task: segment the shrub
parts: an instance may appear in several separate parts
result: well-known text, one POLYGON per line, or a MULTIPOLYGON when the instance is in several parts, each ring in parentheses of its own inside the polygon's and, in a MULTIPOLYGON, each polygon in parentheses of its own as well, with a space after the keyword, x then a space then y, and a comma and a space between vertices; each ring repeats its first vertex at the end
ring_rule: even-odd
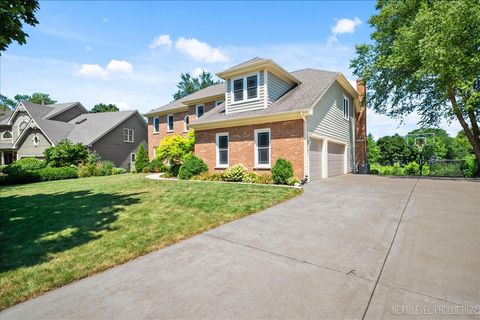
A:
POLYGON ((114 167, 113 169, 112 167, 111 174, 113 175, 124 174, 126 173, 126 169, 122 168, 114 167))
POLYGON ((81 144, 82 143, 75 144, 68 140, 63 140, 55 146, 47 148, 44 152, 46 164, 52 167, 64 167, 72 165, 76 166, 81 163, 87 162, 92 156, 87 147, 81 144))
POLYGON ((37 182, 41 181, 40 174, 39 176, 38 170, 32 171, 24 171, 20 170, 16 171, 13 171, 6 176, 2 176, 1 184, 15 184, 28 183, 37 182))
POLYGON ((56 180, 71 179, 78 178, 77 169, 73 167, 45 167, 45 168, 37 170, 36 172, 40 177, 40 181, 49 181, 56 180))
POLYGON ((287 184, 288 179, 293 177, 294 173, 293 172, 293 167, 290 161, 287 160, 283 158, 279 158, 275 163, 275 164, 272 168, 272 178, 275 184, 287 184))
POLYGON ((272 176, 270 174, 266 173, 258 175, 257 176, 255 183, 262 184, 272 184, 273 182, 272 176))
POLYGON ((406 165, 405 164, 404 170, 406 175, 419 175, 420 173, 420 167, 418 163, 414 162, 411 162, 406 165))
POLYGON ((179 169, 178 176, 181 179, 189 179, 195 175, 208 171, 208 167, 203 160, 191 154, 189 154, 184 157, 183 162, 179 169))
POLYGON ((109 161, 103 161, 93 164, 88 163, 84 164, 80 164, 78 167, 78 176, 81 177, 100 176, 104 176, 112 174, 113 167, 113 163, 109 161))
POLYGON ((463 167, 464 176, 467 177, 475 177, 478 171, 479 170, 477 161, 475 155, 469 155, 465 157, 464 168, 463 167))
POLYGON ((2 171, 8 166, 6 165, 0 165, 0 173, 4 172, 2 171))
POLYGON ((178 170, 182 160, 187 154, 191 154, 193 151, 195 138, 192 130, 187 135, 187 137, 184 137, 177 135, 167 137, 162 140, 156 152, 158 159, 164 163, 168 163, 171 168, 170 173, 174 175, 175 171, 178 175, 178 170), (176 169, 175 166, 179 166, 176 169))
POLYGON ((245 174, 242 181, 245 183, 257 183, 258 179, 258 175, 255 173, 253 172, 249 172, 245 174))
POLYGON ((136 154, 135 161, 135 171, 138 172, 143 172, 145 168, 149 165, 148 155, 144 145, 142 144, 141 144, 136 154))
POLYGON ((35 158, 22 158, 10 164, 3 169, 3 172, 7 174, 13 174, 11 173, 22 171, 22 172, 27 171, 32 171, 44 168, 46 167, 46 165, 45 161, 35 158))
POLYGON ((157 172, 155 173, 163 172, 167 171, 167 168, 163 162, 159 158, 155 158, 150 162, 148 168, 150 173, 151 172, 157 172))
POLYGON ((223 174, 224 179, 225 181, 236 182, 241 182, 247 170, 243 164, 236 164, 231 167, 225 170, 223 174))
POLYGON ((397 176, 401 176, 405 175, 404 168, 401 167, 400 164, 396 163, 392 166, 391 173, 391 174, 397 176))
POLYGON ((207 172, 205 172, 198 175, 192 177, 192 180, 214 181, 223 181, 223 174, 221 173, 216 173, 210 174, 207 172))
POLYGON ((300 180, 296 178, 292 177, 290 178, 288 178, 287 181, 287 185, 292 186, 294 186, 296 183, 300 183, 300 180))

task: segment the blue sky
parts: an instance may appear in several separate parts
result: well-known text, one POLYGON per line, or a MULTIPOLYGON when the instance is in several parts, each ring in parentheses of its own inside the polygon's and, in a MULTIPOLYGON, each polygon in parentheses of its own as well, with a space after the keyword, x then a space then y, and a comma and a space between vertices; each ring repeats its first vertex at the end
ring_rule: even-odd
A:
MULTIPOLYGON (((350 81, 355 79, 349 68, 349 61, 354 55, 354 44, 369 41, 370 30, 367 21, 375 10, 373 1, 291 2, 129 2, 125 1, 85 2, 42 1, 37 16, 39 23, 36 27, 25 27, 29 37, 25 46, 12 44, 1 58, 0 93, 12 97, 18 93, 46 92, 59 102, 80 101, 87 109, 100 102, 117 104, 121 109, 137 109, 143 112, 170 102, 181 72, 197 73, 203 69, 214 73, 256 56, 271 58, 288 70, 292 71, 309 67, 343 72, 350 81)), ((377 136, 396 133, 403 134, 416 127, 417 115, 406 117, 404 125, 370 111, 368 117, 368 131, 377 136)), ((448 127, 443 125, 452 134, 460 129, 456 126, 448 127)))

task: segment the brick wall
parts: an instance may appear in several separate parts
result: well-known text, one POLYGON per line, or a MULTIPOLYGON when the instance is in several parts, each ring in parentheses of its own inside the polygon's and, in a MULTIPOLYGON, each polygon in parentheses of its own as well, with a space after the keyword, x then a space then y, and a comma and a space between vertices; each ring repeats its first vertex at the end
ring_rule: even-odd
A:
POLYGON ((271 164, 272 166, 279 157, 285 158, 292 162, 296 178, 304 178, 304 143, 303 120, 291 120, 278 122, 218 129, 204 130, 196 130, 195 135, 196 140, 195 147, 195 154, 206 162, 209 168, 210 172, 220 171, 225 169, 216 169, 216 133, 229 132, 229 164, 243 163, 249 170, 253 170, 259 172, 270 172, 270 170, 254 168, 254 129, 261 129, 270 128, 271 132, 271 164))
MULTIPOLYGON (((148 118, 148 142, 149 148, 148 153, 150 159, 153 159, 153 148, 159 146, 161 140, 168 136, 177 135, 183 135, 187 133, 184 130, 184 118, 188 113, 189 117, 189 121, 192 122, 196 117, 196 106, 189 106, 188 111, 173 113, 174 117, 174 128, 173 132, 167 132, 167 115, 163 115, 159 116, 159 132, 154 134, 153 129, 153 117, 148 118)), ((212 101, 204 104, 204 114, 214 108, 216 102, 212 101)))

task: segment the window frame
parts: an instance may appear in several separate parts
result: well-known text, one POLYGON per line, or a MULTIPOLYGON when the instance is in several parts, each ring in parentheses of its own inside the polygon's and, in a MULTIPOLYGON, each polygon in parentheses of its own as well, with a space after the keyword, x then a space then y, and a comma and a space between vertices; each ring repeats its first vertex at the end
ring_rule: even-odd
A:
POLYGON ((259 92, 260 84, 260 72, 256 72, 254 73, 253 73, 237 77, 231 79, 231 100, 231 105, 239 104, 247 102, 258 101, 260 100, 259 92), (247 79, 248 78, 253 76, 256 76, 257 80, 256 93, 257 93, 255 98, 248 98, 247 79), (239 79, 243 79, 243 99, 241 100, 235 101, 234 82, 236 80, 241 80, 239 79))
POLYGON ((12 131, 8 130, 4 132, 3 131, 2 138, 4 140, 11 139, 9 140, 13 139, 13 136, 12 131), (5 137, 5 136, 8 132, 10 135, 10 137, 5 137))
MULTIPOLYGON (((254 150, 255 168, 266 169, 270 169, 272 160, 271 159, 271 140, 272 142, 271 135, 271 129, 269 128, 265 128, 261 129, 255 129, 254 132, 254 150), (260 164, 259 161, 259 157, 258 150, 259 152, 258 141, 258 134, 260 133, 264 133, 267 132, 269 133, 268 158, 269 161, 268 164, 260 164)), ((264 148, 266 147, 262 147, 260 148, 264 148)))
POLYGON ((227 168, 229 167, 230 157, 229 150, 231 149, 229 148, 230 144, 229 133, 227 132, 223 132, 219 133, 216 133, 216 168, 227 168), (220 164, 220 151, 226 149, 220 149, 219 146, 219 140, 221 136, 226 136, 227 138, 227 149, 226 147, 227 153, 227 163, 225 164, 220 164))
POLYGON ((23 131, 27 129, 29 121, 23 120, 23 122, 22 120, 18 126, 18 136, 20 136, 23 132, 23 131), (20 128, 22 124, 24 124, 25 122, 25 127, 22 131, 21 129, 22 128, 20 128))
POLYGON ((123 130, 123 142, 130 143, 134 143, 135 139, 134 138, 134 129, 132 129, 124 127, 123 130), (131 133, 131 142, 130 139, 130 131, 131 133), (124 138, 127 137, 127 140, 124 138))
POLYGON ((343 117, 345 120, 349 120, 350 116, 350 99, 344 93, 343 96, 343 117))
POLYGON ((189 116, 188 114, 184 116, 184 132, 188 132, 190 130, 189 127, 189 116))
POLYGON ((200 105, 196 105, 195 110, 195 115, 197 119, 205 114, 205 108, 204 104, 198 104, 200 105), (202 114, 200 115, 199 116, 199 111, 198 111, 201 106, 202 110, 202 114))
POLYGON ((159 133, 160 125, 160 120, 158 116, 157 117, 153 117, 153 122, 152 120, 153 128, 153 133, 159 133), (157 125, 155 125, 155 122, 157 122, 157 125))
POLYGON ((173 114, 169 114, 168 116, 167 114, 166 121, 166 130, 167 128, 166 132, 174 132, 174 116, 173 114), (172 127, 171 129, 169 128, 170 124, 169 118, 171 117, 172 119, 172 127))

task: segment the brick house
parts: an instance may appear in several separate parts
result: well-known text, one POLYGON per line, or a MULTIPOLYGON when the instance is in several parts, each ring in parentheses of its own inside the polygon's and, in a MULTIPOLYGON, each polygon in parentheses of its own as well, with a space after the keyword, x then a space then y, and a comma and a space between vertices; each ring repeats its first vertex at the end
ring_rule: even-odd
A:
MULTIPOLYGON (((155 149, 164 137, 175 134, 184 134, 190 130, 195 130, 195 154, 206 162, 211 172, 223 170, 234 164, 243 163, 248 169, 258 172, 269 172, 277 159, 282 157, 292 161, 296 178, 306 177, 313 180, 354 172, 357 164, 366 162, 366 152, 357 152, 355 148, 364 148, 366 128, 357 129, 357 122, 366 127, 366 116, 365 109, 360 102, 359 94, 341 73, 312 69, 305 69, 293 72, 287 71, 270 59, 254 58, 217 74, 224 82, 204 89, 173 102, 152 110, 145 114, 148 119, 148 141, 150 158, 155 157, 155 149)), ((357 82, 357 90, 364 95, 363 82, 357 82)))

